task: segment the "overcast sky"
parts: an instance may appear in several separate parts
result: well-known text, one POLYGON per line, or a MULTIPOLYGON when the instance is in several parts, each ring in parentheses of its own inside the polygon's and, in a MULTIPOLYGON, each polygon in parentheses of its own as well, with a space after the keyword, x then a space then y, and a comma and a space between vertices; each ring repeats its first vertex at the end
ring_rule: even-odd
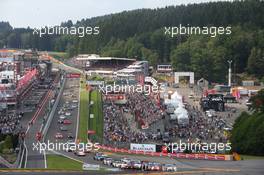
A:
POLYGON ((59 24, 64 21, 71 20, 75 22, 84 18, 88 18, 113 13, 121 12, 125 10, 130 10, 142 8, 151 8, 162 7, 170 5, 174 5, 205 2, 212 1, 214 0, 0 0, 0 21, 7 21, 14 27, 25 27, 29 26, 33 28, 36 27, 38 28, 44 26, 51 26, 59 24))

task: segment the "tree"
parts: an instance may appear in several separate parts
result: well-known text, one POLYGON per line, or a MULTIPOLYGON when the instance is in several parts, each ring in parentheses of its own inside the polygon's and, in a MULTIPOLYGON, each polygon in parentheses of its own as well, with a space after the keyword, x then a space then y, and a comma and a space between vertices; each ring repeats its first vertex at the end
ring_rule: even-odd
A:
POLYGON ((143 46, 142 44, 137 42, 135 38, 129 38, 124 47, 124 51, 126 56, 129 58, 141 58, 142 54, 141 56, 141 49, 143 46))
POLYGON ((175 71, 189 71, 191 70, 190 66, 191 62, 191 57, 189 48, 189 44, 186 42, 182 44, 181 44, 175 49, 172 52, 171 56, 170 56, 172 63, 172 65, 175 71))
POLYGON ((153 52, 150 50, 143 47, 142 49, 141 47, 142 56, 143 60, 145 60, 149 61, 149 64, 155 67, 157 65, 158 61, 158 54, 154 52, 153 52))
POLYGON ((248 72, 257 76, 257 77, 261 77, 264 76, 264 53, 263 49, 254 47, 251 50, 250 57, 249 55, 247 66, 248 72))
POLYGON ((264 154, 264 113, 254 113, 250 115, 248 113, 244 112, 236 119, 236 120, 231 133, 231 138, 230 138, 232 145, 232 150, 235 152, 242 154, 263 156, 264 154))
POLYGON ((250 102, 252 102, 252 109, 256 112, 264 113, 264 89, 261 90, 257 93, 258 94, 250 98, 250 102))

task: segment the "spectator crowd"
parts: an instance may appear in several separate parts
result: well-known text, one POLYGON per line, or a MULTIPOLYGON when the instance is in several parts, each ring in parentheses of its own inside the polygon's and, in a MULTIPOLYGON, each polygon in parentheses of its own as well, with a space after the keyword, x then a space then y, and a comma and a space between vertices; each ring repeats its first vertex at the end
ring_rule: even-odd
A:
POLYGON ((1 114, 0 117, 0 134, 15 134, 20 123, 20 120, 22 116, 22 114, 18 114, 13 113, 9 114, 1 114))
POLYGON ((130 125, 129 127, 127 119, 124 115, 124 109, 125 107, 114 105, 116 104, 111 103, 111 105, 104 105, 104 139, 108 141, 109 142, 128 142, 126 143, 134 142, 138 143, 142 142, 147 139, 146 138, 145 134, 142 132, 137 132, 133 130, 131 130, 130 125))
POLYGON ((129 107, 134 115, 135 113, 135 117, 136 121, 138 121, 141 126, 145 125, 147 126, 151 124, 156 121, 161 119, 163 115, 163 112, 157 104, 157 103, 154 98, 151 98, 151 96, 144 95, 140 93, 129 93, 131 94, 127 94, 127 97, 128 101, 126 105, 128 109, 129 107))
POLYGON ((131 94, 126 94, 127 102, 125 105, 117 105, 112 102, 104 103, 104 139, 108 144, 127 143, 152 143, 150 142, 160 143, 164 142, 163 138, 169 138, 169 142, 179 141, 180 138, 183 141, 198 142, 196 141, 215 142, 217 143, 222 142, 227 142, 227 138, 224 134, 224 131, 227 126, 226 121, 219 116, 215 116, 209 117, 202 112, 198 109, 187 104, 186 104, 185 108, 187 109, 189 118, 189 124, 185 126, 182 126, 177 123, 177 120, 171 121, 169 115, 165 114, 161 108, 157 104, 154 98, 138 93, 131 94), (164 118, 164 127, 165 130, 163 134, 159 131, 144 130, 141 126, 150 125, 160 120, 164 118), (137 122, 139 130, 134 130, 128 122, 127 113, 134 115, 134 120, 136 120, 132 122, 137 122))

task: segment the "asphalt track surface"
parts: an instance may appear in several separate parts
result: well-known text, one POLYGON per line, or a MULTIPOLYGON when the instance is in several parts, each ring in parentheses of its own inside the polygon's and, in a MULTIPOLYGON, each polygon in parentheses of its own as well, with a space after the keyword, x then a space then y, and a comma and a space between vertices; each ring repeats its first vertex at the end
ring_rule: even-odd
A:
POLYGON ((49 140, 50 142, 57 143, 62 142, 66 142, 68 141, 67 137, 69 134, 75 137, 73 138, 75 139, 78 114, 78 109, 79 101, 78 103, 74 103, 71 101, 76 100, 80 101, 79 100, 79 87, 71 87, 74 86, 79 85, 79 79, 68 79, 67 77, 66 82, 62 96, 60 100, 54 116, 49 129, 47 133, 46 142, 49 140), (58 114, 59 111, 63 106, 67 102, 71 105, 76 105, 77 107, 70 111, 67 111, 71 113, 71 116, 67 117, 68 120, 72 123, 68 125, 60 124, 58 122, 60 115, 61 114, 58 114), (57 132, 62 133, 64 137, 63 139, 57 139, 56 140, 55 135, 57 132), (61 131, 60 128, 61 126, 67 127, 69 131, 61 131), (73 99, 70 95, 74 95, 73 99), (68 94, 70 94, 69 95, 65 95, 68 94))
MULTIPOLYGON (((45 168, 44 154, 41 153, 36 150, 33 149, 33 144, 37 142, 36 135, 40 130, 41 126, 43 122, 43 118, 45 114, 45 111, 48 107, 48 103, 52 98, 54 96, 53 92, 54 93, 52 89, 50 89, 45 95, 44 99, 42 100, 38 106, 38 108, 32 117, 31 121, 29 122, 33 124, 28 125, 25 135, 25 143, 26 147, 25 158, 25 163, 24 167, 27 168, 45 168)), ((57 76, 55 79, 56 82, 58 77, 57 76)))

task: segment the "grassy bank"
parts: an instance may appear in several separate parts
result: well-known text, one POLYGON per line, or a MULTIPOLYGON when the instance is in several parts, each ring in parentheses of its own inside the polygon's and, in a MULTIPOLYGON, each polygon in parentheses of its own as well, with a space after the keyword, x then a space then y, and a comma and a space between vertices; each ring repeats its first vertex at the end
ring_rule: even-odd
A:
POLYGON ((97 90, 93 90, 90 95, 91 97, 91 101, 95 102, 94 103, 91 107, 90 110, 90 114, 94 114, 94 118, 90 118, 89 121, 89 130, 93 130, 96 131, 96 135, 89 137, 95 139, 95 141, 102 141, 103 135, 103 115, 102 102, 102 98, 101 93, 97 90))
POLYGON ((87 134, 88 126, 89 110, 88 105, 89 107, 89 93, 86 89, 85 81, 82 82, 80 86, 80 102, 79 125, 78 136, 78 140, 79 138, 81 143, 82 142, 86 143, 87 141, 87 134))
POLYGON ((240 155, 242 161, 243 160, 263 160, 264 158, 264 156, 258 156, 244 155, 240 155))
POLYGON ((68 59, 69 57, 69 55, 65 52, 49 52, 49 55, 53 57, 62 61, 64 59, 68 59))
POLYGON ((82 170, 82 163, 80 162, 75 161, 71 159, 58 155, 47 155, 47 165, 48 169, 52 169, 65 170, 75 170, 79 171, 82 170))

